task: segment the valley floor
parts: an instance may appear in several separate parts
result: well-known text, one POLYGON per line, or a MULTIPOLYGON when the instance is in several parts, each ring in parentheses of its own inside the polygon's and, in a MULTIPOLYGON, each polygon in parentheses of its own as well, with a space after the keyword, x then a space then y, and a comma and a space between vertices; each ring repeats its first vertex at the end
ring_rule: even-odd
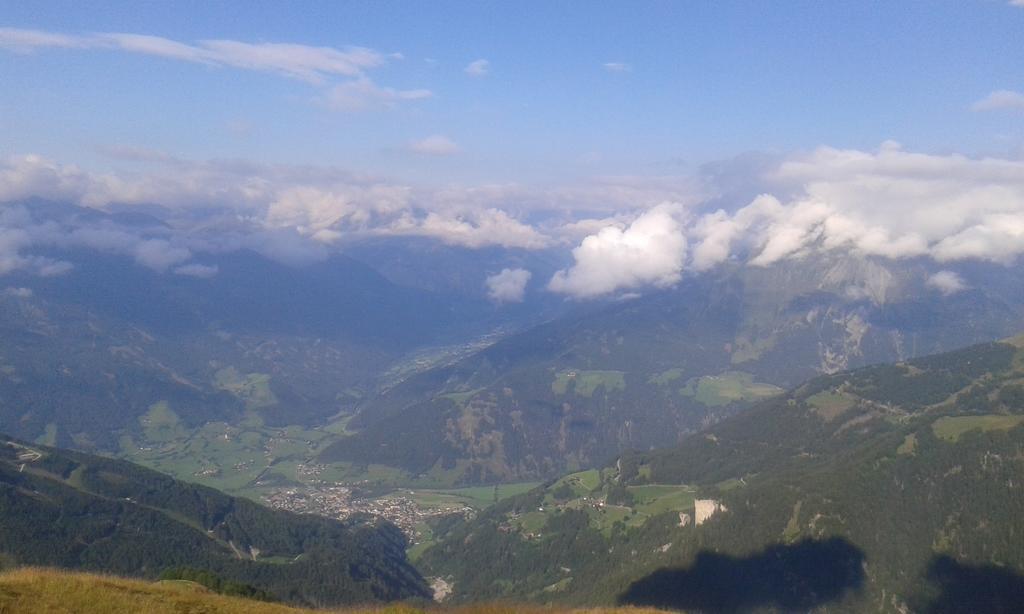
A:
POLYGON ((451 612, 455 614, 509 614, 514 613, 537 614, 614 614, 618 613, 653 614, 658 610, 627 608, 603 609, 559 609, 530 605, 482 605, 453 608, 431 607, 427 609, 403 605, 359 607, 337 610, 309 610, 215 594, 197 584, 181 581, 150 582, 109 576, 69 572, 51 569, 26 568, 0 573, 0 614, 34 614, 42 612, 53 614, 104 614, 124 612, 155 614, 294 614, 331 612, 335 614, 419 614, 429 612, 451 612))

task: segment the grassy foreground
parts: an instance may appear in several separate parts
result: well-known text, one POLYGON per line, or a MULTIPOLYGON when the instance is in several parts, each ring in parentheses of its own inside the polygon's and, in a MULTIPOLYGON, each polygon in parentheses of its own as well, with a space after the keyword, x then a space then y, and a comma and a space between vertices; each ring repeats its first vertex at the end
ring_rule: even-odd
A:
MULTIPOLYGON (((316 612, 322 614, 326 610, 308 610, 219 595, 193 583, 180 581, 151 582, 108 576, 35 568, 25 568, 0 573, 0 614, 44 613, 53 614, 100 614, 124 612, 156 614, 296 614, 316 612)), ((558 609, 527 605, 502 605, 492 604, 451 608, 439 607, 428 610, 402 605, 331 610, 338 614, 418 614, 426 612, 451 612, 457 614, 559 614, 572 612, 578 614, 609 614, 619 612, 635 614, 652 613, 656 611, 630 608, 608 609, 558 609)))

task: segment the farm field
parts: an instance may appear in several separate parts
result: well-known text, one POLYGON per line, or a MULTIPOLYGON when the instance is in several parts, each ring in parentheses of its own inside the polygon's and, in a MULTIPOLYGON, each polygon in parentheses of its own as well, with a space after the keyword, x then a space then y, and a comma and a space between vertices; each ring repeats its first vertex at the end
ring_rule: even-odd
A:
POLYGON ((558 373, 551 387, 553 392, 560 395, 568 394, 571 385, 574 394, 585 397, 591 397, 598 388, 602 388, 606 393, 617 390, 622 391, 626 387, 624 378, 625 372, 608 370, 582 371, 571 370, 558 373))
POLYGON ((568 475, 548 486, 537 508, 515 513, 508 513, 508 523, 526 536, 542 536, 544 528, 552 516, 566 510, 580 510, 586 512, 590 525, 609 536, 618 522, 629 527, 639 527, 655 516, 669 512, 692 512, 697 491, 695 487, 686 485, 656 484, 628 486, 624 489, 632 499, 632 502, 608 503, 610 490, 616 484, 616 476, 612 470, 589 470, 568 475))
POLYGON ((297 473, 298 466, 308 461, 320 443, 331 435, 322 431, 293 426, 275 428, 265 427, 258 414, 251 412, 237 427, 221 422, 212 422, 192 431, 183 427, 173 409, 165 402, 158 402, 140 420, 142 427, 141 437, 122 436, 120 442, 122 457, 182 479, 213 487, 238 495, 257 499, 260 493, 259 482, 263 478, 278 485, 283 481, 303 481, 297 473))
POLYGON ((966 433, 973 430, 989 431, 1002 430, 1008 430, 1024 422, 1024 415, 1008 415, 991 414, 975 416, 948 416, 937 419, 932 425, 933 432, 936 436, 947 441, 955 443, 966 433))
POLYGON ((430 508, 456 508, 464 505, 477 509, 482 509, 500 500, 526 492, 539 485, 539 482, 523 482, 488 486, 441 490, 435 489, 399 489, 381 498, 402 496, 411 499, 423 507, 430 508))
POLYGON ((689 380, 679 393, 692 397, 698 402, 710 407, 720 406, 742 401, 755 401, 772 397, 781 394, 784 390, 774 385, 754 381, 754 376, 748 373, 737 371, 729 371, 718 375, 701 377, 689 380))
POLYGON ((824 391, 815 394, 807 398, 807 403, 814 408, 815 412, 823 419, 827 421, 831 421, 856 405, 856 397, 845 393, 829 391, 824 391))
POLYGON ((681 378, 685 372, 683 368, 672 368, 652 376, 648 379, 648 383, 660 386, 665 386, 672 382, 681 378))
POLYGON ((642 486, 631 486, 626 489, 634 496, 636 510, 640 514, 650 517, 669 511, 685 511, 693 508, 696 491, 693 487, 668 485, 644 485, 642 486))

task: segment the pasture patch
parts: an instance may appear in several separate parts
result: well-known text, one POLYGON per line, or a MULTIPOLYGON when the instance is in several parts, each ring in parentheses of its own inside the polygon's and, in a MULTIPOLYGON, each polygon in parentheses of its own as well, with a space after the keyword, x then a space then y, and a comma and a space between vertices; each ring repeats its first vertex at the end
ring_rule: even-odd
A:
POLYGON ((951 416, 941 417, 932 423, 933 432, 939 438, 955 444, 963 434, 973 430, 981 430, 985 432, 1000 430, 1008 430, 1024 422, 1024 415, 1010 415, 988 414, 990 415, 966 416, 951 416))
POLYGON ((694 398, 697 402, 710 407, 722 406, 732 403, 746 401, 756 401, 779 395, 784 391, 780 388, 767 383, 755 382, 753 374, 737 371, 730 371, 715 375, 691 379, 680 391, 682 395, 694 398))

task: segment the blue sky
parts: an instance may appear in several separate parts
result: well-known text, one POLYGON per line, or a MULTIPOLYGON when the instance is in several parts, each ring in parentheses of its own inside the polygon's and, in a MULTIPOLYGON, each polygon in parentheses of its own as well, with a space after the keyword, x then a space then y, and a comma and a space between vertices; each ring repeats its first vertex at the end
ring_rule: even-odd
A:
POLYGON ((549 183, 593 175, 662 175, 690 172, 700 164, 754 150, 787 153, 824 145, 868 150, 891 138, 916 151, 1017 157, 1022 151, 1024 112, 1014 106, 989 112, 972 111, 972 105, 996 90, 1024 91, 1024 8, 994 0, 954 2, 525 2, 121 3, 5 3, 0 9, 0 27, 82 37, 111 32, 156 36, 192 46, 209 39, 344 48, 361 45, 390 58, 363 74, 377 88, 432 94, 359 109, 330 109, 324 100, 331 88, 353 77, 328 74, 319 84, 275 72, 193 62, 108 48, 59 48, 44 46, 0 52, 0 144, 4 155, 33 153, 98 171, 130 164, 110 151, 145 148, 192 160, 239 158, 269 163, 328 165, 423 183, 549 183), (434 155, 414 154, 409 145, 433 135, 448 140, 434 155), (470 76, 464 68, 480 58, 489 63, 486 75, 470 76))

